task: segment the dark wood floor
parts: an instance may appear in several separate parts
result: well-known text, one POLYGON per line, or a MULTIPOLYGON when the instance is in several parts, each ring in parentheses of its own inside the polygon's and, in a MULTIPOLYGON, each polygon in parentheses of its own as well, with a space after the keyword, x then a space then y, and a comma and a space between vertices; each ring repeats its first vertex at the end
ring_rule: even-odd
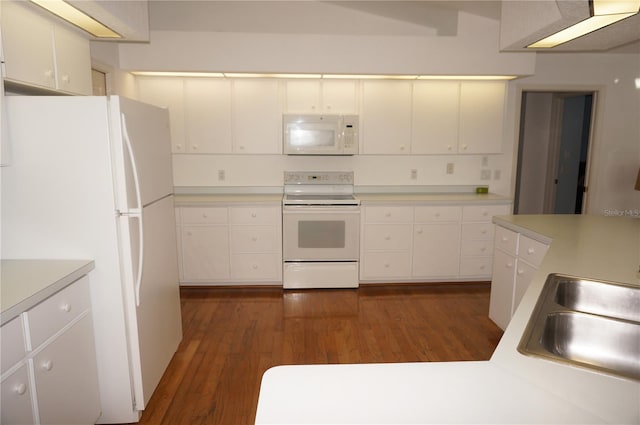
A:
POLYGON ((262 374, 272 366, 287 364, 396 362, 476 360, 488 360, 502 335, 502 331, 488 319, 489 283, 472 284, 448 284, 369 286, 356 289, 292 291, 273 288, 254 289, 190 288, 181 290, 184 338, 142 417, 141 424, 179 424, 236 425, 253 424, 262 374))

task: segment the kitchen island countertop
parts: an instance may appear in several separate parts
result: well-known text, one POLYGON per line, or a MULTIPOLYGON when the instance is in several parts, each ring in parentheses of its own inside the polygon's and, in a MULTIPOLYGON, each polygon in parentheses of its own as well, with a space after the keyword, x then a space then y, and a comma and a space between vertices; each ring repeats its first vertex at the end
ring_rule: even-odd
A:
POLYGON ((640 285, 637 272, 640 260, 640 219, 596 216, 544 216, 502 216, 493 218, 495 223, 551 244, 549 250, 532 281, 490 361, 337 365, 276 366, 263 375, 255 424, 292 424, 317 423, 332 424, 365 423, 371 424, 432 423, 549 423, 601 423, 640 424, 640 382, 520 354, 516 348, 549 273, 560 273, 640 285))
POLYGON ((5 323, 67 286, 94 269, 94 262, 90 260, 20 260, 4 259, 1 262, 0 287, 1 324, 5 323))

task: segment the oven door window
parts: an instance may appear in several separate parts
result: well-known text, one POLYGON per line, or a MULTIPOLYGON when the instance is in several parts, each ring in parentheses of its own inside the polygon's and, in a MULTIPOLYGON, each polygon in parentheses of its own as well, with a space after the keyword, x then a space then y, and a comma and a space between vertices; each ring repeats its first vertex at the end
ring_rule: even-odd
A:
POLYGON ((346 227, 344 220, 334 221, 298 221, 298 248, 345 248, 346 227))

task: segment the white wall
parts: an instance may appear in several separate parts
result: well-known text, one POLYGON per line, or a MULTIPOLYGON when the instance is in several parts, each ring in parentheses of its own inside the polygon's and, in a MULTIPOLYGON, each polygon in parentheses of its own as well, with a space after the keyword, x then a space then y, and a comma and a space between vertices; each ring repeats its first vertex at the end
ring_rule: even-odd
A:
MULTIPOLYGON (((640 209, 640 192, 633 189, 640 164, 640 91, 635 85, 635 79, 640 77, 640 56, 636 54, 577 53, 567 54, 538 54, 535 75, 516 82, 518 90, 533 90, 538 89, 551 91, 558 90, 594 90, 598 92, 591 150, 591 167, 588 182, 589 188, 586 213, 612 215, 628 212, 637 214, 640 209)), ((516 157, 514 151, 513 155, 514 167, 516 157)))

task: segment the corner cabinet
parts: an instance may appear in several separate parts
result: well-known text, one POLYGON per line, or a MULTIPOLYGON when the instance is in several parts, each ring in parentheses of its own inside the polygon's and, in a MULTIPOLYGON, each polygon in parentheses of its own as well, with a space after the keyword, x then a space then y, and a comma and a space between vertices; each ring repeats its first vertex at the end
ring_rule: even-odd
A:
POLYGON ((495 226, 495 245, 492 284, 491 288, 489 316, 501 329, 505 330, 532 280, 548 249, 549 245, 540 241, 501 226, 495 226))
POLYGON ((3 325, 0 329, 2 340, 2 366, 1 399, 2 403, 1 422, 9 424, 18 423, 67 424, 91 424, 96 422, 101 414, 92 318, 90 307, 89 278, 85 276, 3 325))
POLYGON ((388 282, 469 281, 490 279, 493 254, 493 231, 492 216, 510 213, 511 203, 481 205, 477 203, 431 204, 416 202, 386 202, 372 205, 363 204, 362 209, 360 268, 360 279, 362 283, 388 282))
POLYGON ((54 90, 72 94, 92 95, 91 77, 90 41, 77 30, 48 18, 45 14, 27 2, 2 1, 2 45, 4 58, 5 80, 50 90, 54 90))
POLYGON ((250 205, 188 206, 179 207, 176 215, 178 222, 180 279, 181 285, 239 285, 282 284, 282 230, 281 207, 279 203, 267 203, 250 205))

